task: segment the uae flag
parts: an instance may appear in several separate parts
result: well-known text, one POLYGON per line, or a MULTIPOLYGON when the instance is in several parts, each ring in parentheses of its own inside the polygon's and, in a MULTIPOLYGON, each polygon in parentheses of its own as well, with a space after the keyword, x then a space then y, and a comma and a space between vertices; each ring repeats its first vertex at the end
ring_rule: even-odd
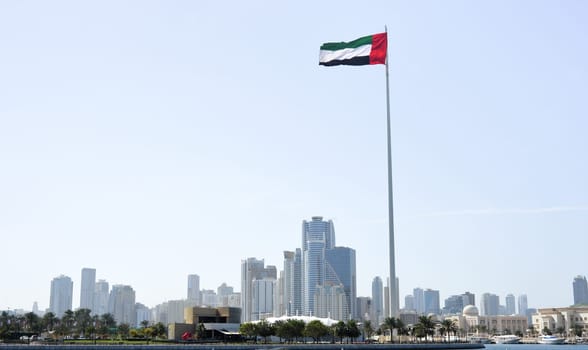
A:
POLYGON ((362 65, 385 64, 387 52, 387 33, 380 33, 369 36, 367 36, 348 42, 331 42, 321 45, 319 57, 319 65, 329 66, 344 65, 362 65))

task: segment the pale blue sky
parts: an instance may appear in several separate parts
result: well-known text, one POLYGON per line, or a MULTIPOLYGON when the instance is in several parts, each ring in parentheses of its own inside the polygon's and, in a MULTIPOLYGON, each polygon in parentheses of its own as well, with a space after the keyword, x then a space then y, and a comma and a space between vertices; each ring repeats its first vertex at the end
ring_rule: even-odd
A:
POLYGON ((318 48, 325 41, 346 41, 388 29, 389 40, 397 262, 401 300, 416 287, 439 289, 442 298, 467 291, 501 295, 527 293, 530 307, 554 307, 572 304, 572 277, 588 274, 588 164, 586 160, 588 120, 588 2, 582 1, 381 1, 369 2, 179 1, 20 1, 0 1, 0 227, 2 267, 0 309, 48 307, 50 279, 64 273, 74 279, 74 307, 78 307, 81 267, 95 267, 99 278, 134 286, 138 301, 150 306, 186 295, 186 275, 200 274, 202 288, 214 289, 224 282, 240 290, 240 261, 248 257, 264 258, 266 263, 282 268, 282 251, 300 247, 301 221, 317 214, 335 221, 337 244, 357 249, 358 295, 370 295, 373 276, 388 276, 385 93, 385 67, 318 67, 318 48))

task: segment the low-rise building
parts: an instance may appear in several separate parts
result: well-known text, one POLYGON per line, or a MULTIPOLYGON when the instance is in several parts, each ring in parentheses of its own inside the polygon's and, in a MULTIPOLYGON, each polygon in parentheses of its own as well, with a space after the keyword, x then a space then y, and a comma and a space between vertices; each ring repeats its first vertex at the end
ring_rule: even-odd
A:
POLYGON ((538 309, 536 313, 532 317, 532 324, 536 332, 542 333, 546 329, 553 333, 557 333, 562 330, 564 334, 572 335, 577 330, 583 334, 581 335, 588 334, 588 306, 581 306, 573 307, 555 308, 544 308, 538 309))
POLYGON ((491 334, 525 334, 528 326, 527 319, 525 316, 514 315, 508 316, 500 315, 480 316, 477 308, 473 305, 469 305, 463 308, 462 315, 454 315, 445 317, 445 318, 454 320, 460 329, 468 333, 474 333, 481 332, 491 334))
POLYGON ((168 339, 173 339, 180 340, 185 334, 189 334, 195 336, 197 332, 197 327, 201 324, 204 326, 205 332, 202 337, 206 339, 221 339, 225 341, 233 340, 236 338, 240 339, 239 331, 241 315, 241 309, 232 307, 209 308, 207 307, 188 307, 184 309, 184 323, 170 323, 168 326, 168 339))

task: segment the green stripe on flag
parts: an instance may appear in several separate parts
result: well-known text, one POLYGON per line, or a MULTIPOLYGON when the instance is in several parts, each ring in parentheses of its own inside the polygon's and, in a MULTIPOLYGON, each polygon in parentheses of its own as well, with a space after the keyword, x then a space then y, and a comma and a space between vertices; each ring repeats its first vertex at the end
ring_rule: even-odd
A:
POLYGON ((347 48, 356 48, 365 45, 372 45, 372 35, 364 37, 348 42, 335 42, 325 43, 319 48, 322 50, 327 50, 332 51, 339 50, 347 48))

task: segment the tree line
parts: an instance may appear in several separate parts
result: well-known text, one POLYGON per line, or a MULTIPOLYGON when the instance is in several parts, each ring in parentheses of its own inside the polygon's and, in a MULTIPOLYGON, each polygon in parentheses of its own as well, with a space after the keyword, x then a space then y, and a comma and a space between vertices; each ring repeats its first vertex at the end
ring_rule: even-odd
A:
POLYGON ((50 312, 45 313, 43 318, 32 312, 21 315, 8 314, 5 310, 0 315, 0 339, 11 339, 20 334, 35 334, 40 335, 45 333, 54 339, 73 338, 101 339, 120 338, 137 338, 154 339, 167 337, 167 327, 161 323, 150 325, 148 321, 143 321, 140 327, 133 327, 126 323, 117 323, 112 314, 92 315, 91 310, 82 308, 75 311, 67 310, 61 318, 50 312))
POLYGON ((373 335, 390 335, 390 342, 400 341, 392 336, 395 332, 398 336, 412 336, 416 338, 424 338, 425 342, 433 340, 436 330, 443 335, 456 335, 459 330, 454 321, 447 319, 438 324, 429 316, 421 316, 416 324, 411 327, 406 326, 399 318, 389 317, 376 329, 368 319, 360 325, 353 319, 346 322, 340 321, 329 327, 318 320, 314 320, 308 323, 301 320, 291 319, 284 321, 278 321, 271 324, 264 320, 256 322, 241 323, 240 330, 241 335, 247 340, 255 342, 260 338, 266 343, 269 337, 274 336, 287 343, 296 342, 309 338, 315 343, 322 341, 337 342, 355 342, 361 335, 365 341, 373 341, 373 335))

